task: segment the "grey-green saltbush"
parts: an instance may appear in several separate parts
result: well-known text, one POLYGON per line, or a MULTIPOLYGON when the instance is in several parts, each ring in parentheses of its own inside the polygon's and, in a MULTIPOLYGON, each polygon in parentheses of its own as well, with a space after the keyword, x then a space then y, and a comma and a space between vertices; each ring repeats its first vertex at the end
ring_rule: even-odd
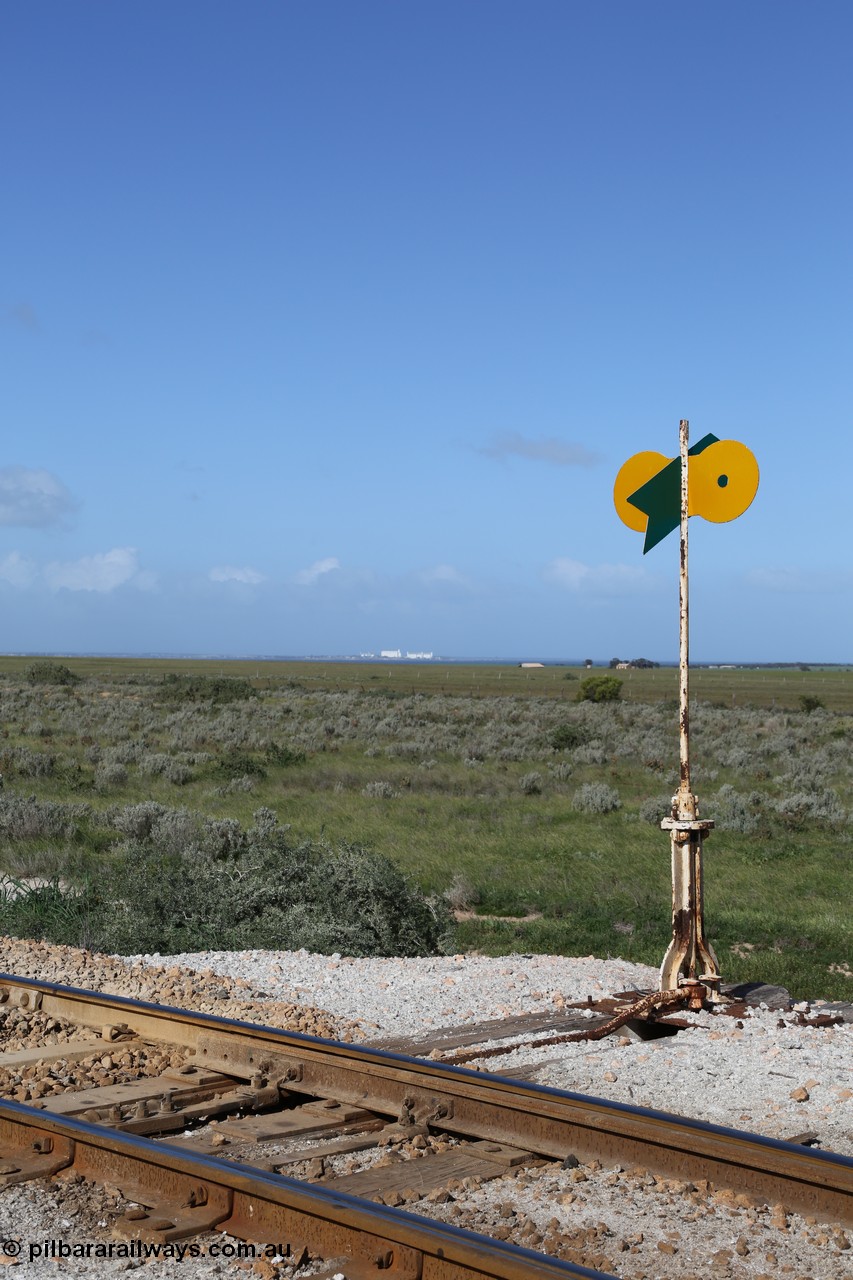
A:
POLYGON ((218 856, 192 847, 181 853, 164 850, 155 838, 125 843, 114 856, 110 872, 80 883, 75 893, 62 898, 58 913, 56 885, 0 903, 0 928, 17 936, 35 936, 118 953, 195 951, 216 948, 306 949, 359 956, 436 954, 444 949, 452 922, 445 903, 427 899, 390 860, 355 844, 293 844, 270 812, 260 811, 241 842, 221 830, 217 832, 218 856))
POLYGON ((374 781, 366 784, 363 789, 363 793, 366 797, 384 799, 390 799, 395 797, 397 793, 392 785, 386 781, 374 781))
POLYGON ((125 806, 116 811, 112 811, 109 816, 111 824, 116 830, 134 839, 146 839, 150 834, 153 826, 158 817, 167 812, 166 807, 155 801, 146 801, 137 804, 125 806))
POLYGON ((225 796, 238 793, 252 793, 256 788, 256 784, 254 779, 245 775, 244 776, 233 778, 223 786, 214 788, 214 794, 221 796, 225 796))
POLYGON ((785 825, 793 829, 801 829, 811 825, 835 827, 844 821, 846 814, 835 791, 830 789, 794 793, 783 797, 775 801, 774 808, 785 825))
POLYGON ((46 800, 41 802, 34 796, 24 797, 11 793, 0 795, 0 837, 13 841, 40 838, 72 838, 78 834, 81 823, 91 815, 91 807, 86 804, 71 804, 46 800))
POLYGON ((580 812, 592 814, 604 814, 615 810, 621 807, 621 801, 618 791, 604 783, 584 783, 574 794, 572 802, 575 809, 580 812))
POLYGON ((184 785, 192 779, 193 775, 191 769, 173 756, 166 753, 150 753, 142 757, 138 766, 141 773, 149 775, 159 775, 164 777, 175 785, 184 785))
POLYGON ((651 797, 644 801, 640 807, 639 818, 643 821, 659 827, 663 819, 671 815, 672 805, 672 799, 668 796, 651 797))
POLYGON ((753 834, 761 827, 764 817, 764 797, 756 791, 744 796, 728 784, 724 784, 709 802, 707 811, 718 829, 743 834, 753 834))
POLYGON ((113 787, 123 786, 126 782, 128 777, 128 772, 123 763, 102 761, 95 770, 94 780, 96 789, 101 790, 108 790, 113 787))
POLYGON ((525 795, 537 795, 541 793, 542 789, 543 779, 541 773, 533 771, 522 776, 520 780, 520 788, 525 795))
POLYGON ((55 757, 50 753, 35 751, 20 745, 9 754, 7 767, 16 774, 22 777, 48 777, 53 774, 55 766, 55 757))

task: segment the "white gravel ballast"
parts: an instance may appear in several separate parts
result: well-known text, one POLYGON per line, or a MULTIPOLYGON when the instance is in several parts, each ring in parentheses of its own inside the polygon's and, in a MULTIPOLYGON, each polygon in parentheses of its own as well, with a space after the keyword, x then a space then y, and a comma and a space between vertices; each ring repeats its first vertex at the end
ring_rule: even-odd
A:
MULTIPOLYGON (((364 959, 278 951, 113 957, 6 940, 0 963, 8 971, 283 1026, 329 1034, 330 1029, 355 1041, 428 1036, 433 1029, 533 1013, 554 1014, 570 1003, 657 985, 657 970, 619 960, 536 956, 364 959)), ((573 1168, 550 1165, 480 1186, 456 1188, 403 1207, 547 1251, 568 1240, 582 1246, 588 1264, 634 1280, 853 1280, 853 1234, 786 1212, 782 1206, 757 1207, 727 1192, 660 1180, 643 1170, 600 1167, 595 1161, 573 1168)), ((641 1042, 618 1031, 602 1041, 526 1047, 482 1063, 488 1071, 534 1066, 536 1083, 629 1102, 781 1138, 816 1135, 814 1145, 853 1156, 853 1024, 819 1028, 799 1025, 793 1013, 758 1006, 739 1018, 705 1012, 683 1015, 692 1025, 668 1037, 641 1042)), ((51 1223, 51 1187, 43 1182, 0 1193, 0 1232, 9 1239, 33 1237, 20 1215, 31 1215, 34 1231, 45 1233, 51 1223)), ((55 1217, 95 1236, 112 1211, 96 1197, 90 1212, 65 1191, 60 1191, 55 1217)), ((209 1257, 180 1264, 145 1263, 146 1273, 193 1276, 237 1269, 209 1257)), ((88 1267, 44 1259, 28 1264, 31 1275, 89 1274, 88 1267)), ((242 1272, 268 1280, 293 1274, 277 1264, 257 1263, 242 1272)), ((110 1277, 140 1264, 101 1261, 91 1273, 110 1277)))
MULTIPOLYGON (((759 1006, 743 1019, 713 1013, 679 1014, 694 1025, 676 1036, 640 1043, 615 1035, 602 1040, 526 1049, 486 1061, 489 1071, 544 1062, 535 1078, 539 1083, 646 1106, 785 1139, 814 1130, 819 1145, 853 1157, 853 1024, 821 1029, 797 1025, 795 1017, 759 1006)), ((173 956, 127 957, 128 965, 192 968, 243 981, 254 1000, 309 1004, 359 1025, 353 1037, 363 1040, 427 1034, 433 1028, 560 1010, 565 1004, 634 989, 655 989, 658 970, 618 960, 531 955, 490 958, 479 956, 403 959, 361 959, 296 952, 249 951, 237 953, 204 952, 173 956)))

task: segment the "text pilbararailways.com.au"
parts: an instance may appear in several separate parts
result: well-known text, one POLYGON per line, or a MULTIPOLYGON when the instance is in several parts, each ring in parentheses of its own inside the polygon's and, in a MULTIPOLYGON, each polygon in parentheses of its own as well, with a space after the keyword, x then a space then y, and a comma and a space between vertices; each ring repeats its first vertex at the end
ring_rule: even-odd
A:
POLYGON ((59 1238, 29 1241, 10 1238, 0 1240, 0 1258, 26 1258, 31 1262, 39 1259, 50 1260, 84 1259, 107 1260, 152 1260, 161 1259, 181 1262, 186 1258, 224 1258, 251 1261, 259 1260, 282 1261, 288 1257, 288 1246, 281 1244, 258 1244, 230 1239, 202 1244, 196 1241, 184 1242, 164 1242, 135 1239, 123 1240, 71 1241, 59 1238))

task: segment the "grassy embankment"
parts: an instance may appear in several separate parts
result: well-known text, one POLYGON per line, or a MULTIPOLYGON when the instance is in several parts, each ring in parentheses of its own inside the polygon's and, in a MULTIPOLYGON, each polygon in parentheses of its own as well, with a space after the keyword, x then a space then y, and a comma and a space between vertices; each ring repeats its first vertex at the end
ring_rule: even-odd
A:
MULTIPOLYGON (((355 840, 391 857, 425 889, 475 913, 459 925, 454 945, 497 954, 508 951, 612 954, 659 964, 669 933, 669 845, 655 821, 676 783, 675 670, 624 673, 623 703, 609 706, 575 703, 581 669, 469 666, 68 659, 66 664, 82 678, 70 686, 27 682, 30 659, 0 659, 1 766, 6 777, 0 865, 13 874, 76 874, 108 865, 120 838, 121 813, 146 801, 251 826, 257 809, 271 807, 295 839, 355 840), (212 692, 219 678, 248 680, 259 696, 225 701, 163 687, 169 672, 204 675, 212 692), (47 825, 20 807, 30 795, 59 807, 47 825), (73 822, 54 822, 63 807, 74 806, 73 822)), ((785 982, 797 995, 853 996, 848 913, 853 827, 853 778, 848 754, 853 726, 853 679, 845 669, 697 671, 692 675, 695 783, 704 815, 719 821, 706 846, 706 923, 726 978, 785 982), (799 709, 801 696, 819 697, 827 708, 808 714, 799 709)))

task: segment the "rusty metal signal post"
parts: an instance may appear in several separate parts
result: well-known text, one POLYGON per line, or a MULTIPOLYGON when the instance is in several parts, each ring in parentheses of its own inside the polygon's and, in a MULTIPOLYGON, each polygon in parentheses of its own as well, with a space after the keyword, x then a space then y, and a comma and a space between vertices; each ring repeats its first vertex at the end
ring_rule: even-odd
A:
POLYGON ((671 817, 663 819, 661 827, 671 832, 672 854, 672 940, 662 963, 660 974, 660 990, 674 990, 679 987, 694 986, 698 997, 719 998, 720 974, 715 953, 705 937, 703 889, 703 840, 714 824, 699 818, 697 798, 692 790, 690 769, 689 718, 689 605, 688 538, 689 490, 688 421, 680 421, 680 479, 679 686, 680 766, 678 791, 673 798, 671 817))
POLYGON ((672 873, 672 940, 661 965, 660 991, 683 989, 692 1003, 719 1000, 720 977, 717 959, 705 936, 703 892, 703 840, 715 824, 699 817, 698 803, 691 784, 689 730, 689 671, 688 518, 697 513, 714 522, 726 522, 743 513, 751 503, 758 486, 758 465, 749 449, 738 442, 706 435, 692 448, 688 447, 689 423, 680 420, 680 457, 672 460, 652 451, 636 454, 621 467, 614 486, 614 501, 620 518, 631 528, 645 533, 644 554, 676 528, 680 526, 679 633, 679 669, 680 763, 679 786, 673 799, 671 815, 660 826, 671 833, 672 873))

